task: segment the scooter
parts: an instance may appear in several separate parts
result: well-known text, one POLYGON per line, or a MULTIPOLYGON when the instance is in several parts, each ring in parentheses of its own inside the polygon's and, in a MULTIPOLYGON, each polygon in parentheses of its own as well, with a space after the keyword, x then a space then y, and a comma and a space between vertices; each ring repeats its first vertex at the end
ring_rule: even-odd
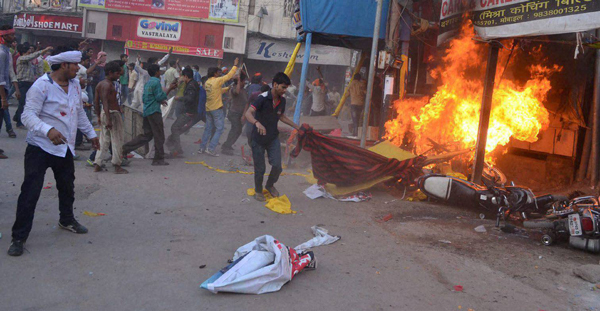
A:
POLYGON ((436 200, 445 202, 455 205, 468 205, 485 209, 496 213, 496 226, 500 226, 500 220, 505 221, 512 214, 518 214, 524 219, 528 219, 530 213, 545 211, 545 207, 554 202, 566 198, 562 196, 546 195, 535 197, 532 191, 526 188, 514 186, 514 185, 503 187, 496 186, 484 180, 485 187, 471 182, 447 175, 431 174, 420 177, 417 182, 419 189, 430 198, 436 200))
POLYGON ((557 202, 547 212, 546 219, 534 221, 524 221, 525 228, 532 228, 543 229, 544 231, 541 241, 543 245, 548 246, 555 244, 557 240, 568 237, 570 246, 596 253, 600 253, 600 206, 597 198, 592 196, 586 196, 557 202))

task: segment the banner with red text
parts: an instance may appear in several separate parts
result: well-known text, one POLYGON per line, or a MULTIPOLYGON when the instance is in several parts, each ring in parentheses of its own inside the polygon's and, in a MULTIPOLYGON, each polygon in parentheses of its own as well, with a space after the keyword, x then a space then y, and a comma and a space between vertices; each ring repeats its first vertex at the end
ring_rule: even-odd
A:
POLYGON ((23 13, 14 14, 13 27, 15 28, 30 29, 47 30, 76 33, 81 33, 83 21, 82 17, 67 16, 47 15, 23 13))
POLYGON ((130 41, 126 41, 125 47, 126 49, 139 50, 154 51, 159 52, 168 53, 171 47, 173 48, 173 53, 177 54, 195 56, 219 59, 223 58, 223 49, 216 49, 199 47, 183 46, 177 45, 136 41, 128 40, 130 41))
POLYGON ((600 28, 600 0, 535 0, 531 1, 525 0, 476 0, 476 5, 473 12, 472 19, 476 30, 483 39, 487 39, 507 37, 549 35, 577 32, 600 28))
POLYGON ((447 41, 453 37, 459 32, 461 25, 463 21, 463 14, 466 10, 466 1, 462 0, 442 0, 441 8, 440 13, 440 26, 438 34, 437 44, 440 45, 447 41))
POLYGON ((78 0, 79 6, 91 8, 119 10, 143 13, 149 13, 166 15, 174 17, 190 17, 202 19, 210 19, 233 22, 238 22, 240 0, 78 0))

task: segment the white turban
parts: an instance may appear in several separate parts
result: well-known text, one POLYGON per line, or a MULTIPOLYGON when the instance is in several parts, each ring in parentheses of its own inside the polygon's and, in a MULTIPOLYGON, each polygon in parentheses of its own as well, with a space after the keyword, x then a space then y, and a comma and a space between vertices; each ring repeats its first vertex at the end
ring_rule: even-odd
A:
POLYGON ((51 66, 55 64, 68 63, 77 63, 81 62, 82 55, 80 51, 67 51, 69 52, 64 52, 53 56, 49 56, 45 59, 51 66))

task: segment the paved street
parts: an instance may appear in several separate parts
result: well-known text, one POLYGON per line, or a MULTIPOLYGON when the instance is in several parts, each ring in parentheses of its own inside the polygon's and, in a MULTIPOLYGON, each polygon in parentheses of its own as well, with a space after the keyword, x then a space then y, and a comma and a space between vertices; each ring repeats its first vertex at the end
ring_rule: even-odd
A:
MULTIPOLYGON (((48 171, 45 181, 50 188, 42 191, 32 231, 23 256, 14 258, 6 255, 20 185, 23 178, 24 130, 17 130, 18 139, 10 139, 2 129, 0 145, 9 159, 1 160, 0 201, 0 276, 1 310, 276 310, 531 310, 600 310, 600 291, 590 291, 592 285, 574 276, 570 270, 582 264, 598 263, 600 256, 566 248, 565 244, 552 247, 541 247, 534 233, 506 234, 494 229, 492 220, 479 220, 477 211, 400 200, 380 190, 373 190, 373 201, 360 203, 344 203, 326 199, 310 200, 301 192, 311 185, 299 176, 281 176, 278 190, 290 198, 295 215, 277 215, 246 195, 246 190, 254 183, 251 175, 217 173, 199 165, 190 165, 183 162, 205 160, 211 166, 227 169, 233 164, 251 172, 251 167, 242 166, 240 156, 215 158, 192 154, 202 130, 195 128, 181 142, 188 153, 185 159, 170 160, 171 166, 152 167, 149 160, 133 159, 128 175, 115 175, 110 172, 96 173, 81 160, 76 162, 76 217, 91 230, 87 235, 76 235, 58 228, 58 199, 52 172, 48 171), (311 238, 310 226, 320 224, 342 239, 334 244, 313 249, 319 261, 318 270, 302 272, 278 292, 262 295, 213 294, 198 287, 204 280, 226 265, 237 248, 263 234, 272 235, 288 246, 293 247, 311 238), (488 233, 476 233, 473 228, 483 223, 488 233), (393 218, 383 224, 375 221, 391 213, 393 218), (84 211, 107 214, 101 217, 84 216, 84 211), (453 290, 456 285, 464 286, 462 291, 453 290)), ((81 152, 83 159, 90 152, 81 152)))

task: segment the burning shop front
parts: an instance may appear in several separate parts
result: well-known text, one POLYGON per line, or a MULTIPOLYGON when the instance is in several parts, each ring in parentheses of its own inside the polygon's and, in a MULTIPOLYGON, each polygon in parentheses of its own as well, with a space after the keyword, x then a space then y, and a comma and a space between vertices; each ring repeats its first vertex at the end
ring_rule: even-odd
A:
MULTIPOLYGON (((586 30, 600 26, 572 22, 583 17, 573 13, 551 19, 543 12, 558 10, 549 4, 529 5, 522 3, 498 4, 479 2, 475 8, 467 12, 453 1, 442 1, 437 40, 425 40, 427 33, 411 39, 411 58, 421 61, 422 70, 409 71, 407 89, 416 93, 419 89, 423 94, 409 94, 394 102, 390 120, 385 124, 386 138, 405 149, 418 154, 433 155, 450 151, 472 150, 441 170, 457 171, 470 176, 478 155, 502 170, 510 180, 539 189, 546 189, 571 183, 581 173, 584 179, 590 162, 592 131, 586 130, 593 125, 590 118, 593 105, 594 68, 595 50, 592 46, 598 39, 586 30), (414 54, 413 44, 422 48, 439 43, 438 49, 424 60, 423 52, 414 54)), ((597 13, 588 3, 586 7, 585 20, 592 20, 597 13)), ((575 1, 570 7, 580 7, 575 1)), ((417 25, 419 16, 413 16, 417 25)))

